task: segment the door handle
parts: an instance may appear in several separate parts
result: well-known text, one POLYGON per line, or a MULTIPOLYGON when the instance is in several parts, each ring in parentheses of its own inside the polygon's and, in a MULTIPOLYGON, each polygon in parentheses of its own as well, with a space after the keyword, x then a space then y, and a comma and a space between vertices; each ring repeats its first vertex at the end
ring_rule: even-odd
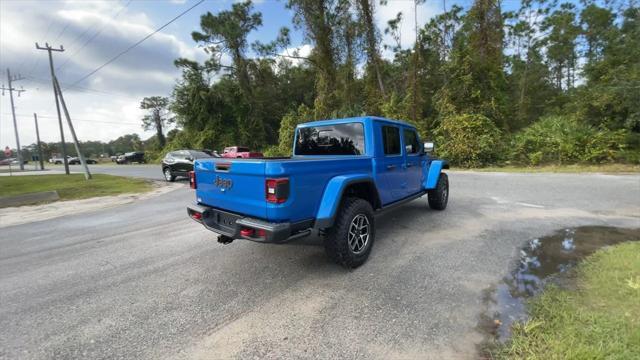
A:
POLYGON ((385 167, 389 170, 392 170, 396 168, 396 165, 387 165, 387 167, 385 167))

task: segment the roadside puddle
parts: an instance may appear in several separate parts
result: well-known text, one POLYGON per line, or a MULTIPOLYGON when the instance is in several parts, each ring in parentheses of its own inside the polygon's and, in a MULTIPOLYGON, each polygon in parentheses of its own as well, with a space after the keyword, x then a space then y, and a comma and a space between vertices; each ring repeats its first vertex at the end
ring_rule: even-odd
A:
POLYGON ((551 236, 530 240, 520 252, 519 262, 516 269, 496 286, 485 293, 484 300, 486 307, 486 311, 481 317, 479 325, 480 329, 494 339, 502 343, 509 339, 511 332, 511 326, 514 322, 527 320, 527 316, 525 303, 527 299, 539 293, 550 282, 569 289, 573 284, 569 270, 582 259, 590 255, 600 248, 627 241, 640 241, 640 229, 628 229, 599 226, 583 227, 564 229, 551 236))

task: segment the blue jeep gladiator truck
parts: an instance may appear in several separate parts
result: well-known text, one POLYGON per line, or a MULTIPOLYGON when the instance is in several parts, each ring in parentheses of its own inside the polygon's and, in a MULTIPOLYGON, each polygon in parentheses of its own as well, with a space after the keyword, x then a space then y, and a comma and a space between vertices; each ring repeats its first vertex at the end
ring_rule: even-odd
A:
POLYGON ((196 190, 196 203, 187 207, 188 216, 218 234, 218 242, 229 243, 237 238, 268 243, 282 243, 318 232, 323 237, 326 251, 330 258, 346 267, 353 268, 363 264, 370 254, 375 238, 375 213, 415 199, 427 194, 431 209, 445 210, 448 200, 448 177, 442 170, 448 168, 448 162, 432 158, 427 147, 433 144, 422 144, 415 128, 407 123, 376 117, 366 117, 310 122, 298 125, 295 132, 292 157, 235 159, 217 158, 198 159, 190 176, 191 187, 196 190))

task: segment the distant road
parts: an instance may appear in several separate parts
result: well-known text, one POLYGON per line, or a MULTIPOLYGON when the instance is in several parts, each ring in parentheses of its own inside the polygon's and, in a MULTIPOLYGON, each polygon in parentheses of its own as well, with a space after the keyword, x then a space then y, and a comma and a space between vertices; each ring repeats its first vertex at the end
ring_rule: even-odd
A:
MULTIPOLYGON (((400 359, 477 359, 475 344, 483 339, 477 328, 484 292, 502 279, 516 263, 520 247, 531 239, 565 228, 586 225, 640 227, 640 175, 479 173, 450 171, 451 189, 449 207, 443 212, 429 210, 424 197, 377 217, 376 242, 367 264, 350 271, 330 262, 317 239, 283 245, 267 245, 238 240, 227 246, 216 243, 215 235, 187 217, 185 207, 195 196, 185 183, 167 194, 118 207, 3 228, 0 232, 0 359, 226 359, 235 358, 400 359)), ((93 172, 161 179, 159 165, 92 166, 93 172)))

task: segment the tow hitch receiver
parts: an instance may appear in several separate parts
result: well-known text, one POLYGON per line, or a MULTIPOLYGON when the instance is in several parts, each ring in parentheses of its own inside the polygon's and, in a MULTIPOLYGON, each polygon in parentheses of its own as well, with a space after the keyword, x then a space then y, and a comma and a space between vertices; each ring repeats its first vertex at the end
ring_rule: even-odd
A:
POLYGON ((234 239, 228 236, 220 234, 219 236, 218 234, 217 240, 218 242, 227 245, 225 244, 230 244, 234 239))

